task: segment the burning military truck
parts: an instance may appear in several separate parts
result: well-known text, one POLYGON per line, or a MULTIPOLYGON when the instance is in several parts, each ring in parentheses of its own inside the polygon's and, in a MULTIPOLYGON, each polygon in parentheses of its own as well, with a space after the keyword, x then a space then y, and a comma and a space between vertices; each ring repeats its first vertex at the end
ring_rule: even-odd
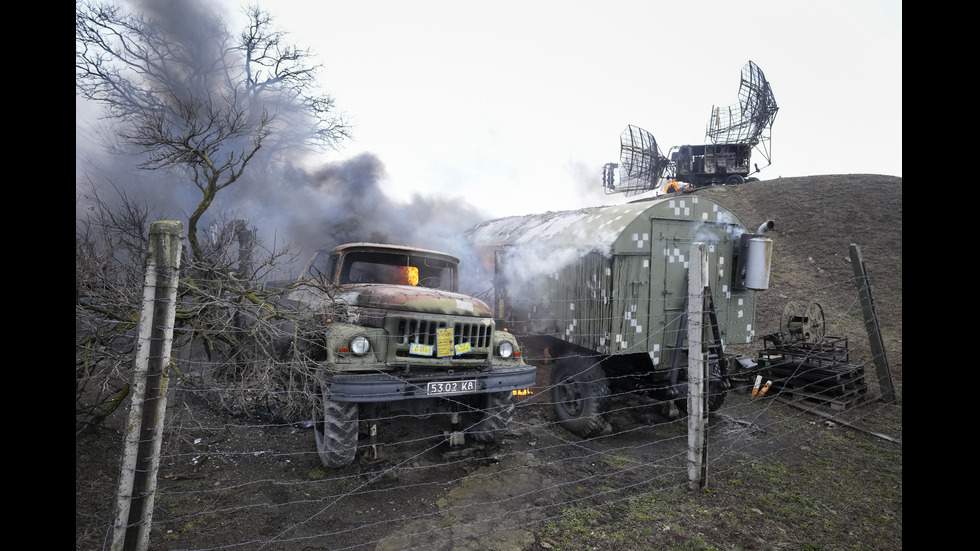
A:
POLYGON ((556 416, 565 428, 586 438, 603 433, 610 427, 606 416, 613 395, 638 390, 685 410, 687 397, 686 368, 688 363, 687 312, 689 256, 692 244, 703 243, 708 247, 709 332, 709 409, 714 410, 722 405, 730 385, 729 372, 737 358, 724 352, 725 343, 750 343, 755 335, 755 293, 768 287, 772 242, 764 235, 775 226, 768 220, 754 234, 733 213, 718 203, 696 195, 684 195, 603 207, 511 217, 488 221, 470 229, 469 238, 494 266, 495 315, 537 359, 554 358, 550 382, 556 416))
MULTIPOLYGON (((534 386, 535 368, 523 361, 518 343, 511 334, 496 330, 490 309, 484 301, 458 293, 459 260, 449 254, 411 247, 366 243, 353 243, 318 252, 303 271, 311 285, 291 297, 314 310, 322 321, 322 330, 313 335, 313 356, 317 361, 318 403, 314 410, 315 440, 320 459, 326 467, 342 467, 356 459, 361 419, 377 420, 384 411, 403 411, 423 417, 439 412, 451 413, 451 444, 460 444, 467 434, 482 442, 497 441, 504 435, 513 416, 513 392, 534 386)), ((360 448, 369 456, 378 456, 377 421, 370 421, 365 433, 371 436, 360 448)))

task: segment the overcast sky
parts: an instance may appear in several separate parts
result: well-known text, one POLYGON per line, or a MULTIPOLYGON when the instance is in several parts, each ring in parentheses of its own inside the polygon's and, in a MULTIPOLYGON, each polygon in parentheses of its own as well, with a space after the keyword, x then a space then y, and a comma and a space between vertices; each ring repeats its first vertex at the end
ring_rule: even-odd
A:
MULTIPOLYGON (((313 48, 324 68, 320 79, 354 126, 354 138, 329 160, 347 159, 368 151, 386 166, 385 191, 394 199, 407 199, 414 193, 463 198, 497 217, 622 201, 618 196, 604 196, 601 185, 601 165, 619 160, 619 134, 631 123, 652 132, 665 154, 672 145, 705 143, 705 129, 712 107, 736 104, 742 66, 751 59, 764 71, 780 108, 771 134, 772 164, 757 176, 764 180, 794 176, 859 173, 902 176, 902 12, 899 0, 823 0, 819 2, 756 1, 534 0, 481 2, 462 0, 260 0, 295 42, 313 48)), ((230 18, 240 17, 240 2, 222 0, 230 18)))
MULTIPOLYGON (((736 104, 742 69, 750 59, 764 71, 779 108, 772 131, 772 163, 756 176, 764 180, 796 176, 860 173, 902 176, 902 13, 898 0, 769 1, 537 0, 479 2, 468 0, 258 0, 295 44, 311 48, 322 67, 320 81, 353 126, 353 138, 336 150, 307 157, 301 170, 279 170, 272 180, 257 168, 218 197, 209 214, 248 218, 267 241, 284 240, 305 251, 341 240, 390 242, 437 248, 462 256, 468 247, 456 241, 469 227, 491 218, 619 203, 638 198, 604 194, 600 180, 603 164, 619 161, 620 135, 629 124, 652 132, 665 155, 672 146, 703 143, 712 107, 736 104)), ((112 186, 145 203, 154 217, 185 220, 201 200, 199 192, 177 173, 136 171, 134 157, 105 155, 95 133, 95 111, 76 96, 76 211, 86 214, 90 189, 112 198, 112 186)), ((197 7, 216 7, 232 30, 242 29, 244 0, 125 0, 130 6, 170 6, 173 21, 206 24, 197 7)), ((765 166, 757 154, 751 161, 765 166)))

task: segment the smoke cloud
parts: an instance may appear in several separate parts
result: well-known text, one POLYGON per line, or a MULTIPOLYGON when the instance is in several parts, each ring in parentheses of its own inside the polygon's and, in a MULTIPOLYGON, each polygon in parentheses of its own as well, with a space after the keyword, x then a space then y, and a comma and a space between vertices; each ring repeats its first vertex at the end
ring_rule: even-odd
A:
POLYGON ((222 204, 222 211, 236 210, 249 215, 249 219, 266 241, 276 238, 283 240, 300 249, 309 257, 317 250, 351 242, 371 242, 404 245, 434 249, 457 256, 462 261, 461 277, 466 278, 475 259, 464 241, 463 235, 466 229, 487 218, 486 214, 460 197, 415 195, 407 203, 394 200, 384 193, 385 186, 396 184, 387 179, 383 163, 373 154, 365 153, 347 160, 325 164, 313 170, 289 167, 273 175, 266 171, 269 182, 257 182, 253 179, 228 193, 222 204))
MULTIPOLYGON (((387 178, 383 161, 368 152, 347 160, 332 162, 327 152, 312 162, 309 150, 296 146, 293 154, 281 155, 290 148, 277 147, 273 156, 264 149, 253 159, 240 180, 220 191, 198 228, 203 239, 210 228, 238 218, 246 220, 267 248, 280 248, 288 243, 297 256, 295 263, 284 267, 284 276, 297 275, 305 260, 317 250, 349 242, 374 242, 416 246, 448 252, 461 259, 461 287, 471 292, 489 287, 492 282, 474 274, 475 258, 463 241, 463 231, 488 217, 462 197, 414 195, 409 202, 392 200, 385 192, 386 186, 398 185, 387 178)), ((94 194, 109 204, 122 202, 122 197, 147 205, 152 220, 187 220, 202 198, 188 175, 176 170, 140 170, 141 154, 112 142, 113 120, 100 120, 100 107, 76 96, 76 220, 83 220, 92 207, 94 194)), ((144 1, 127 4, 155 20, 159 33, 183 45, 182 51, 201 53, 204 63, 218 55, 223 25, 212 4, 182 0, 164 3, 144 1)))
MULTIPOLYGON (((465 230, 489 217, 484 212, 459 197, 416 195, 408 202, 395 201, 385 194, 384 187, 395 183, 387 179, 383 163, 373 154, 365 153, 351 159, 330 163, 311 170, 284 163, 276 166, 255 166, 252 174, 219 193, 200 229, 235 219, 244 219, 253 227, 266 247, 281 247, 288 244, 298 255, 296 262, 283 268, 287 276, 297 275, 302 265, 316 250, 350 242, 375 242, 423 247, 453 254, 461 259, 461 286, 474 292, 488 288, 492 282, 473 273, 478 261, 464 239, 465 230), (471 276, 482 280, 472 281, 471 276)), ((97 193, 110 202, 120 200, 116 192, 124 192, 129 199, 146 204, 153 219, 186 219, 200 199, 192 185, 176 176, 158 171, 138 171, 130 166, 127 157, 94 155, 84 164, 87 169, 76 184, 76 218, 84 217, 92 193, 97 193)))

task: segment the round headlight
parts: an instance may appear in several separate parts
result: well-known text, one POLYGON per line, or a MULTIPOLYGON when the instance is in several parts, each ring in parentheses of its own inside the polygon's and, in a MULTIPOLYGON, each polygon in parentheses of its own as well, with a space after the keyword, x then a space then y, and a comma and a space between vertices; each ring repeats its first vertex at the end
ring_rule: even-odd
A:
POLYGON ((368 339, 364 336, 358 335, 353 338, 350 345, 350 349, 352 353, 359 356, 367 353, 370 349, 370 343, 368 339))
POLYGON ((507 341, 504 341, 499 345, 498 352, 501 357, 507 358, 511 357, 514 351, 514 348, 511 342, 507 341))

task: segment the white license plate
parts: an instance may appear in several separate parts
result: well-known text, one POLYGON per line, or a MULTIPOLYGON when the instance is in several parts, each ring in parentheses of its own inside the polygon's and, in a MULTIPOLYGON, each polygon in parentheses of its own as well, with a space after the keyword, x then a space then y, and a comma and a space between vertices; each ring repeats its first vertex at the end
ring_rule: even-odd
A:
POLYGON ((475 392, 477 389, 476 380, 462 380, 459 381, 431 382, 427 383, 427 395, 449 394, 475 392))

